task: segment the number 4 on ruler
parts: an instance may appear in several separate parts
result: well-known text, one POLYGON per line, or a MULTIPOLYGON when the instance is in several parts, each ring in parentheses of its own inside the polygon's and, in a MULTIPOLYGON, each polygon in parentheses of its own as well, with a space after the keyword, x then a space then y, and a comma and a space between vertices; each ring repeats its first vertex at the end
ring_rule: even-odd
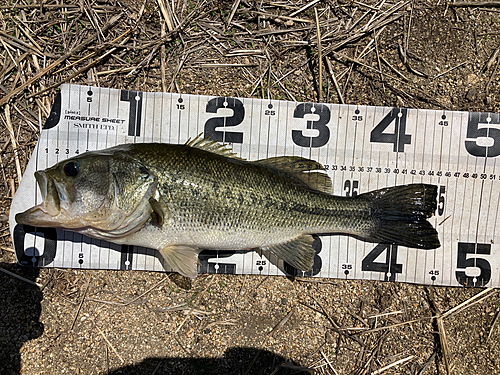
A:
POLYGON ((405 144, 411 144, 411 135, 406 134, 407 109, 403 108, 401 109, 397 108, 393 108, 378 124, 371 132, 370 139, 371 142, 384 143, 389 143, 394 145, 393 150, 395 152, 404 152, 404 148, 405 144), (385 133, 384 130, 394 121, 395 123, 395 129, 394 133, 385 133))
POLYGON ((362 271, 383 272, 384 274, 384 281, 395 281, 396 274, 402 273, 402 264, 397 264, 397 245, 387 244, 378 244, 362 261, 362 271), (374 261, 385 251, 386 254, 385 262, 378 262, 374 261))

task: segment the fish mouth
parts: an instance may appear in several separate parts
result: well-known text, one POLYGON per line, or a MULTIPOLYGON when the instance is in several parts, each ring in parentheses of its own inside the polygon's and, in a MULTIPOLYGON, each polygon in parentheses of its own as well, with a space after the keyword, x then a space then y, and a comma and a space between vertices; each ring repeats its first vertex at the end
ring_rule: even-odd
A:
POLYGON ((34 174, 42 195, 43 202, 21 213, 16 214, 15 218, 16 222, 20 224, 44 227, 51 227, 61 223, 60 217, 61 211, 61 198, 64 198, 66 195, 61 184, 57 183, 53 178, 49 177, 45 171, 38 171, 34 174))

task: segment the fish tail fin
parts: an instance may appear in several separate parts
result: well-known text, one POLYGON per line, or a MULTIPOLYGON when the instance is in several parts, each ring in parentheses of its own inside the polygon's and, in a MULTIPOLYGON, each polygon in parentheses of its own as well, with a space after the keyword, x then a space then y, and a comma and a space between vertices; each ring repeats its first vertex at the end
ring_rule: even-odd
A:
POLYGON ((434 249, 439 247, 440 243, 437 231, 427 219, 433 215, 437 207, 437 186, 425 184, 412 184, 408 185, 385 188, 360 195, 371 200, 371 213, 375 220, 374 224, 366 240, 383 243, 391 243, 413 248, 426 249, 434 249))

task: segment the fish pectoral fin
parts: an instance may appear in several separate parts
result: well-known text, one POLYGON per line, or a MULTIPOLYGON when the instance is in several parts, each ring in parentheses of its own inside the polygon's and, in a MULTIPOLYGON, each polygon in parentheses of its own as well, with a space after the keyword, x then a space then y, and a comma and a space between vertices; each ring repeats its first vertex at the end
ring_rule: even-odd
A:
POLYGON ((254 163, 262 165, 289 174, 297 179, 308 188, 329 194, 333 194, 333 186, 330 178, 324 170, 323 165, 313 160, 295 156, 284 156, 280 157, 276 157, 254 161, 254 163))
POLYGON ((165 211, 161 204, 154 198, 150 197, 149 202, 153 211, 152 213, 155 223, 159 226, 163 226, 164 222, 165 224, 165 219, 166 215, 165 211))
POLYGON ((198 255, 201 250, 195 247, 184 245, 169 245, 159 251, 161 255, 171 268, 175 271, 186 277, 195 278, 197 275, 198 255))
POLYGON ((314 262, 315 251, 312 246, 314 239, 312 235, 304 234, 293 240, 283 243, 262 247, 263 250, 268 250, 275 254, 278 257, 292 266, 298 269, 306 272, 311 270, 314 262))

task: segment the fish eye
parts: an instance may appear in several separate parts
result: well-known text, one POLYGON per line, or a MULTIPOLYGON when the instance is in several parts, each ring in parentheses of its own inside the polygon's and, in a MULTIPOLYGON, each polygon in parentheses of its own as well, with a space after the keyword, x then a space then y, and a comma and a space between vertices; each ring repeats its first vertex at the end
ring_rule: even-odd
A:
POLYGON ((71 161, 64 165, 63 169, 66 176, 73 177, 77 176, 80 170, 80 167, 78 162, 74 161, 71 161))

